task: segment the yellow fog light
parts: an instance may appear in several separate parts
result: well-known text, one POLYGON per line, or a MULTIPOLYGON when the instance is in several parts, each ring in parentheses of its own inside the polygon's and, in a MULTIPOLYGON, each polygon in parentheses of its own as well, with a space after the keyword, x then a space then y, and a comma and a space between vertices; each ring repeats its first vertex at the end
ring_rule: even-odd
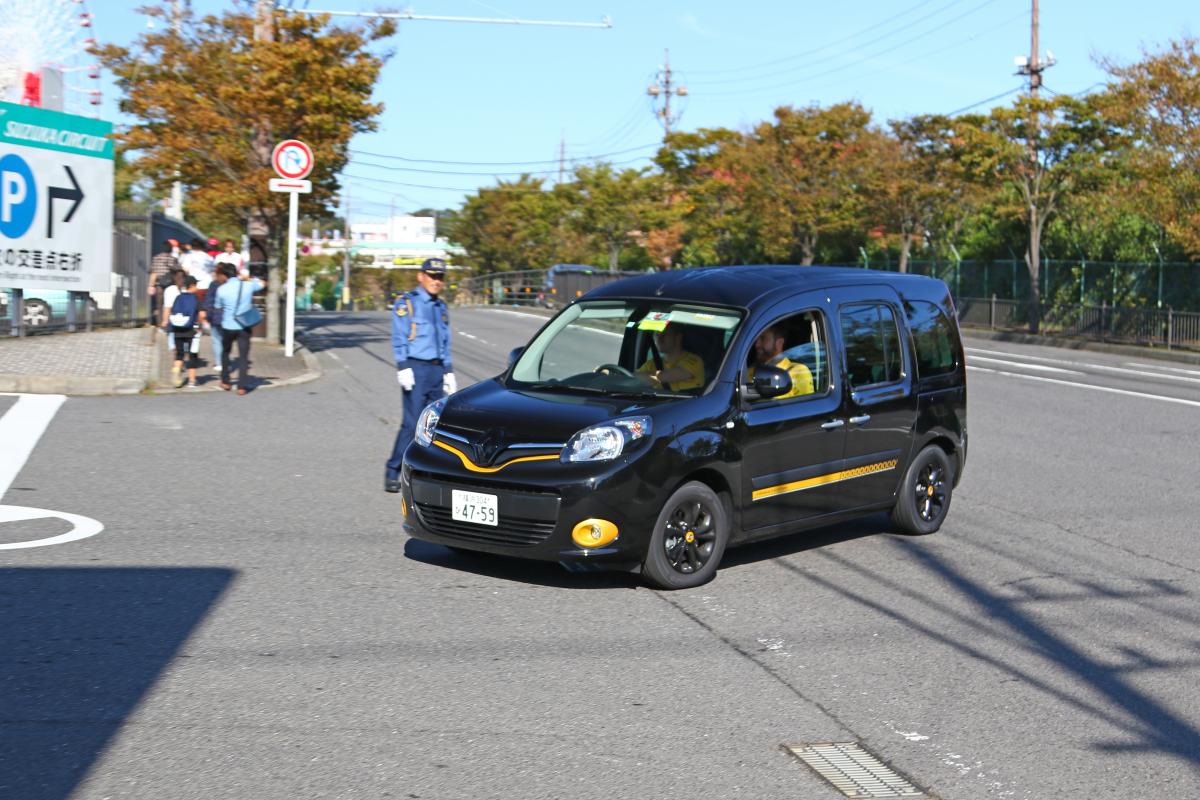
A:
POLYGON ((403 494, 401 494, 401 509, 402 517, 407 518, 408 514, 407 504, 404 498, 403 494))
POLYGON ((613 523, 606 520, 591 518, 582 521, 575 526, 572 533, 572 540, 581 547, 588 548, 600 547, 610 543, 618 538, 618 527, 613 523))

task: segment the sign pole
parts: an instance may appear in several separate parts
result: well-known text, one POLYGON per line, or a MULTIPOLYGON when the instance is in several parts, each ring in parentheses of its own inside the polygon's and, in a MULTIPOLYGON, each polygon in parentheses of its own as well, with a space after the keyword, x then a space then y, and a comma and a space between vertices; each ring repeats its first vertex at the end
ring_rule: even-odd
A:
POLYGON ((291 139, 277 143, 272 152, 272 166, 281 178, 269 180, 270 191, 284 191, 289 193, 289 222, 288 226, 285 328, 285 356, 291 358, 294 352, 295 297, 296 283, 296 250, 298 235, 298 194, 311 192, 311 183, 305 179, 313 169, 314 157, 311 148, 302 141, 291 139))
POLYGON ((285 356, 289 358, 293 356, 294 346, 295 300, 296 276, 296 246, 298 235, 298 200, 299 192, 289 192, 288 260, 287 265, 285 356))

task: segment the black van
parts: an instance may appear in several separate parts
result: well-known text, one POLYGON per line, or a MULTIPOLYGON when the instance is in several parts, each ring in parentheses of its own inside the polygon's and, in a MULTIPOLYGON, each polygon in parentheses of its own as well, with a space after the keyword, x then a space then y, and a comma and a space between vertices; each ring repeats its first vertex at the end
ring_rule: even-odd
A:
POLYGON ((897 530, 928 534, 941 527, 964 467, 967 450, 965 362, 953 303, 945 284, 932 278, 855 269, 781 266, 739 266, 654 273, 606 284, 567 306, 511 357, 507 371, 432 404, 422 412, 402 470, 402 511, 407 534, 454 548, 563 562, 584 562, 640 571, 654 585, 673 589, 699 585, 712 577, 727 547, 888 509, 897 530))

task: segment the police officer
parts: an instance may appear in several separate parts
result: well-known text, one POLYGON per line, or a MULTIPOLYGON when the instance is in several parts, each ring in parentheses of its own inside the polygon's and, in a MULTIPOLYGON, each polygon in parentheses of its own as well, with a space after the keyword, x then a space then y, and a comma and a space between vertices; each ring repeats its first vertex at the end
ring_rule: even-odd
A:
POLYGON ((450 331, 447 306, 438 296, 444 284, 446 265, 442 259, 431 258, 424 261, 418 274, 418 288, 397 297, 392 307, 392 344, 397 370, 398 381, 403 390, 403 421, 395 441, 392 454, 386 465, 384 490, 395 493, 400 491, 399 475, 404 452, 414 437, 416 421, 424 407, 447 394, 455 393, 457 387, 451 364, 450 331))

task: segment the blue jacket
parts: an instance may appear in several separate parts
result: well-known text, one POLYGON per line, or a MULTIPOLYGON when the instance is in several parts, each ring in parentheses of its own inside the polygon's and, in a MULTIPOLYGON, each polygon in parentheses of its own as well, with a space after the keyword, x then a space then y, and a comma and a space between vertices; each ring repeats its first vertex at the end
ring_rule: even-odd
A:
POLYGON ((444 370, 448 372, 452 371, 450 347, 450 327, 447 304, 443 301, 430 295, 422 286, 397 297, 392 307, 391 322, 391 339, 397 369, 404 369, 409 358, 428 360, 441 359, 444 370))
POLYGON ((226 330, 240 331, 243 327, 235 321, 237 314, 248 311, 252 305, 254 292, 259 291, 264 288, 264 284, 259 280, 254 278, 244 281, 235 278, 228 280, 218 288, 214 308, 221 316, 220 326, 226 330))

